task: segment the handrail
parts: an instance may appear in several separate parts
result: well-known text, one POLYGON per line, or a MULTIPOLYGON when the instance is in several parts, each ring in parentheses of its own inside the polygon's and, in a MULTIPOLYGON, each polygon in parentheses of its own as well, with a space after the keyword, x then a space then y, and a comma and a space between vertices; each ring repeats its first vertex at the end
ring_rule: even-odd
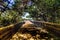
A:
POLYGON ((60 24, 53 23, 41 21, 33 21, 35 22, 31 21, 34 23, 38 25, 37 23, 38 23, 44 28, 48 31, 55 35, 55 36, 60 37, 60 24), (57 34, 58 34, 58 35, 57 36, 57 34))
POLYGON ((0 40, 9 40, 9 38, 11 38, 19 29, 24 23, 25 22, 23 22, 14 24, 4 27, 0 28, 0 40))

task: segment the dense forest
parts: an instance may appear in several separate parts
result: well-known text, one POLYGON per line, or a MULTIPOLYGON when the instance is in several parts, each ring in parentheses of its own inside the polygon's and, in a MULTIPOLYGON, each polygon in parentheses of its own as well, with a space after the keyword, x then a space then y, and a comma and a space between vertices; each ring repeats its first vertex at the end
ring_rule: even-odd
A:
POLYGON ((8 0, 0 0, 0 26, 5 25, 6 25, 18 22, 25 20, 21 18, 23 17, 22 16, 26 14, 26 12, 29 13, 29 16, 26 17, 31 18, 34 20, 43 21, 44 21, 58 23, 60 23, 60 0, 10 0, 12 1, 8 0))
POLYGON ((21 40, 19 39, 24 40, 41 40, 39 39, 44 40, 60 40, 60 0, 0 0, 0 40, 11 40, 9 39, 13 40, 17 39, 15 40, 21 40), (11 35, 11 39, 10 37, 11 35))

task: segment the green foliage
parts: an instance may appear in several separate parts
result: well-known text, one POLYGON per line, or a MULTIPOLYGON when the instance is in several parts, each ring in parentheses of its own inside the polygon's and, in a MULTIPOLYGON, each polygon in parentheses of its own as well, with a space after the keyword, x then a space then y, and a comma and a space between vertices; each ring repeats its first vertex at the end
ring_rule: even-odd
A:
MULTIPOLYGON (((32 5, 30 6, 26 5, 29 4, 27 2, 29 1, 22 3, 24 2, 21 2, 25 0, 15 0, 15 4, 16 3, 13 7, 13 9, 9 10, 4 11, 6 12, 0 12, 0 24, 2 24, 3 20, 7 20, 9 23, 13 23, 17 22, 22 21, 22 17, 21 17, 23 14, 23 12, 29 12, 30 14, 29 18, 30 17, 31 17, 35 20, 37 20, 41 21, 39 20, 52 22, 59 23, 60 23, 60 0, 30 0, 32 1, 32 5)), ((7 4, 2 4, 5 5, 7 4)))
POLYGON ((57 20, 60 20, 59 18, 60 18, 59 16, 60 16, 60 0, 32 0, 34 4, 32 6, 29 7, 30 10, 29 10, 31 17, 35 18, 36 20, 41 20, 42 19, 42 20, 44 20, 44 21, 55 22, 58 23, 59 21, 57 22, 57 20), (38 19, 41 18, 41 19, 38 19), (35 6, 35 7, 34 6, 35 6), (34 8, 33 8, 34 7, 34 8))
MULTIPOLYGON (((16 3, 11 10, 7 10, 3 12, 0 12, 0 25, 6 25, 18 22, 22 21, 22 18, 21 18, 23 10, 21 9, 24 9, 20 7, 21 3, 21 1, 19 0, 15 0, 16 2, 16 3)), ((5 4, 5 6, 6 6, 6 5, 5 4)))
POLYGON ((22 19, 18 12, 12 10, 8 10, 3 13, 1 13, 0 20, 0 22, 1 20, 0 25, 7 25, 13 23, 19 22, 23 20, 22 19))

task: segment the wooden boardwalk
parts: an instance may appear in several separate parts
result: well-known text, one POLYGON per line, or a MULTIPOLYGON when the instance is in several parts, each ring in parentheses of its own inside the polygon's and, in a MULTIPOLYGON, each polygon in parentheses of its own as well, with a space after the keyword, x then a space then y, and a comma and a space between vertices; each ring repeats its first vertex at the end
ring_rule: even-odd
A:
MULTIPOLYGON (((18 31, 25 22, 20 22, 22 23, 18 23, 10 25, 9 26, 0 28, 0 40, 8 40, 18 31)), ((54 35, 60 38, 60 24, 51 23, 47 22, 37 21, 30 21, 36 25, 37 25, 41 26, 39 28, 41 27, 52 33, 54 35)), ((37 29, 37 27, 34 28, 37 29)), ((30 29, 32 28, 27 28, 30 29)), ((39 30, 39 29, 38 28, 38 30, 39 30)))

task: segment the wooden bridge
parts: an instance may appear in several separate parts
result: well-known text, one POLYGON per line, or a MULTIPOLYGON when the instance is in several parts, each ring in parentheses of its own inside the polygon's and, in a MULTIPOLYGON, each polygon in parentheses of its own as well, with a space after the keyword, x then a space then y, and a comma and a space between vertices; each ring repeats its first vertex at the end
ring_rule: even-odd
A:
MULTIPOLYGON (((9 40, 20 28, 21 30, 21 26, 26 22, 22 22, 14 24, 4 27, 0 28, 0 40, 9 40)), ((40 26, 39 27, 35 27, 35 29, 40 28, 41 27, 45 29, 54 35, 58 37, 60 37, 60 24, 57 24, 48 22, 36 21, 30 21, 36 25, 40 26)))

